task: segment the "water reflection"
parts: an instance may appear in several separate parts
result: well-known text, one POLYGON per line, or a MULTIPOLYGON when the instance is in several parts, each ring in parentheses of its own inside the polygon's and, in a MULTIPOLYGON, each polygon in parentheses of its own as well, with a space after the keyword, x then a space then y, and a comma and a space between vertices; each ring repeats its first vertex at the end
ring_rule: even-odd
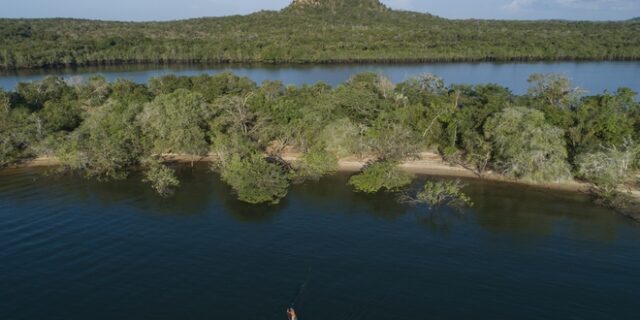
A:
POLYGON ((237 200, 228 186, 220 181, 218 176, 210 172, 205 164, 199 164, 194 167, 183 166, 177 171, 182 183, 180 188, 172 198, 164 199, 155 194, 149 186, 142 182, 140 174, 132 174, 127 180, 102 183, 71 175, 45 174, 47 169, 14 171, 11 175, 6 172, 0 177, 0 199, 26 205, 40 199, 56 199, 58 206, 76 206, 80 203, 95 207, 107 208, 132 207, 147 215, 164 215, 180 217, 205 216, 212 214, 226 213, 237 223, 267 223, 285 213, 335 215, 359 216, 363 215, 392 222, 409 216, 426 231, 447 234, 460 225, 477 225, 490 234, 512 234, 531 241, 556 234, 560 230, 578 239, 608 243, 615 242, 617 229, 622 219, 616 213, 593 204, 586 196, 567 192, 544 190, 506 184, 468 180, 464 191, 473 199, 475 207, 461 211, 445 208, 430 211, 424 206, 399 205, 394 194, 382 193, 371 195, 354 192, 347 184, 349 174, 340 174, 317 181, 292 186, 289 196, 277 205, 248 205, 237 200))
POLYGON ((324 178, 319 181, 312 181, 302 184, 294 186, 291 194, 292 198, 298 199, 307 206, 321 210, 328 214, 332 214, 336 212, 345 212, 351 215, 356 215, 365 214, 376 218, 393 221, 405 215, 408 211, 408 207, 398 203, 394 194, 382 192, 374 194, 369 194, 354 192, 353 188, 347 184, 348 180, 351 175, 346 173, 339 173, 333 176, 324 178), (336 210, 338 205, 340 210, 336 210))
POLYGON ((616 229, 622 218, 614 211, 595 205, 588 196, 566 191, 550 190, 492 182, 479 182, 469 181, 466 190, 475 202, 474 210, 476 214, 476 223, 492 233, 508 233, 526 236, 546 237, 556 233, 559 228, 566 229, 574 237, 579 239, 603 242, 611 242, 615 240, 616 229))

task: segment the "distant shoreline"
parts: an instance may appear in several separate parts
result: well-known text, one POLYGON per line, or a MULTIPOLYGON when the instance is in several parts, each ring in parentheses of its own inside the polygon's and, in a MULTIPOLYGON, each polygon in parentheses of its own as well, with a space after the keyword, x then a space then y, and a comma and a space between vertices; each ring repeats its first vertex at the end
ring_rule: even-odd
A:
POLYGON ((467 63, 544 63, 577 62, 640 62, 640 57, 634 57, 590 58, 573 58, 567 57, 545 58, 516 57, 506 58, 493 58, 489 57, 477 58, 448 58, 444 59, 432 58, 411 58, 403 59, 391 58, 387 59, 381 58, 345 59, 301 60, 262 60, 258 61, 252 60, 223 60, 201 61, 179 60, 151 61, 120 61, 110 62, 106 61, 76 64, 55 64, 27 67, 17 67, 7 68, 0 65, 0 72, 51 71, 56 71, 68 69, 96 68, 105 67, 135 67, 156 66, 160 67, 219 66, 305 66, 319 65, 329 66, 377 64, 382 65, 444 64, 467 63))

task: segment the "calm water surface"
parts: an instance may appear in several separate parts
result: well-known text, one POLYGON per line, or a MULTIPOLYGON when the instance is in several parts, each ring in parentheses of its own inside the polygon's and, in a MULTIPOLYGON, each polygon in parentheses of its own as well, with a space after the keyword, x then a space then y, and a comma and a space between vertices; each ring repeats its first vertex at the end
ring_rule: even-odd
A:
POLYGON ((640 227, 612 212, 594 205, 583 195, 517 187, 504 184, 470 182, 466 190, 477 206, 461 213, 445 209, 429 213, 425 208, 400 205, 388 194, 370 196, 353 193, 345 184, 347 175, 339 175, 317 182, 294 186, 284 203, 275 207, 248 206, 235 201, 228 188, 203 168, 182 169, 183 186, 173 199, 160 199, 136 177, 118 182, 100 184, 69 176, 47 176, 35 170, 0 171, 0 319, 246 319, 286 319, 284 309, 296 299, 301 320, 331 319, 637 319, 640 289, 640 227))
POLYGON ((572 79, 573 83, 593 94, 601 93, 605 90, 614 91, 620 87, 628 87, 640 93, 640 62, 565 62, 543 63, 451 63, 429 64, 386 64, 336 65, 257 66, 230 66, 226 65, 210 66, 134 66, 26 71, 15 73, 0 73, 0 87, 8 90, 12 89, 20 82, 27 82, 41 79, 47 75, 61 76, 72 81, 80 81, 96 74, 103 74, 110 82, 121 77, 144 84, 151 78, 171 74, 190 76, 219 73, 225 71, 230 71, 242 76, 247 76, 259 83, 265 80, 280 80, 287 84, 312 84, 320 81, 333 85, 341 84, 357 73, 369 71, 383 73, 396 83, 424 73, 432 73, 442 77, 449 83, 472 84, 495 83, 508 87, 515 93, 520 94, 525 93, 528 87, 527 78, 534 73, 555 73, 562 74, 572 79))

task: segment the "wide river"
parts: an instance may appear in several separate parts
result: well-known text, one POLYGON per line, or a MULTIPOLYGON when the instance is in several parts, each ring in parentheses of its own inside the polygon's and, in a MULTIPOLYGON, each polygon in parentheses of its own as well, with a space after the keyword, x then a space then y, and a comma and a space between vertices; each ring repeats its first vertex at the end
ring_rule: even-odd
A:
POLYGON ((71 81, 80 81, 96 74, 104 75, 109 81, 122 78, 145 84, 150 78, 170 74, 191 76, 203 74, 213 74, 225 71, 230 71, 242 76, 247 76, 259 83, 265 80, 280 80, 287 84, 312 84, 320 81, 333 85, 337 85, 346 81, 354 74, 362 72, 376 72, 385 74, 395 83, 426 73, 432 73, 445 79, 447 83, 466 84, 495 83, 508 87, 516 94, 525 93, 528 87, 527 78, 534 73, 555 73, 565 75, 573 81, 574 85, 582 88, 592 94, 599 94, 605 90, 614 91, 620 87, 628 87, 640 93, 640 62, 564 62, 542 63, 452 63, 430 64, 385 64, 335 65, 255 66, 231 65, 205 66, 134 66, 69 69, 59 69, 0 73, 0 87, 10 91, 20 82, 27 82, 41 79, 47 75, 61 76, 71 81))
POLYGON ((295 186, 282 204, 275 206, 249 206, 236 202, 229 189, 204 167, 181 169, 182 187, 173 198, 162 200, 135 176, 121 182, 103 183, 87 181, 79 177, 52 175, 38 169, 0 170, 0 319, 14 320, 187 319, 286 319, 284 310, 295 301, 301 320, 352 319, 617 319, 638 319, 640 295, 640 226, 607 209, 594 205, 585 195, 469 180, 466 190, 476 205, 461 212, 445 209, 430 212, 424 207, 399 205, 390 194, 367 195, 352 193, 345 174, 295 186))

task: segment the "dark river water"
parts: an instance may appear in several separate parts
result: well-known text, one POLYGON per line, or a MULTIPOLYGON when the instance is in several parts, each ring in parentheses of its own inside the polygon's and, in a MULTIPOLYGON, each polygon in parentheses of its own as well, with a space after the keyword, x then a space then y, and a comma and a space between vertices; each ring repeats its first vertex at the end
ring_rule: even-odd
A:
POLYGON ((242 76, 247 76, 259 83, 265 80, 280 80, 287 84, 312 84, 320 81, 333 85, 343 83, 356 73, 365 72, 376 72, 386 74, 393 82, 400 82, 425 73, 432 73, 444 78, 448 83, 469 84, 495 83, 508 87, 516 94, 525 93, 528 87, 527 78, 534 73, 555 73, 565 75, 573 81, 574 85, 582 88, 592 94, 599 94, 605 90, 614 91, 620 87, 628 87, 640 93, 640 62, 564 62, 542 63, 451 63, 429 64, 385 64, 337 65, 252 66, 231 66, 227 65, 211 66, 131 66, 27 71, 7 73, 0 73, 0 87, 9 90, 14 88, 17 83, 38 80, 47 75, 56 75, 72 81, 80 81, 96 74, 101 74, 111 81, 120 78, 128 79, 145 84, 150 78, 171 74, 193 76, 205 73, 213 74, 225 71, 230 71, 242 76))
POLYGON ((354 193, 345 183, 348 177, 343 173, 323 180, 294 186, 285 201, 277 206, 248 206, 235 201, 229 189, 204 168, 181 170, 183 185, 174 198, 162 200, 136 177, 120 182, 98 183, 71 176, 46 175, 36 169, 6 170, 0 172, 0 319, 14 320, 135 319, 287 319, 283 311, 295 300, 301 320, 338 319, 638 319, 640 295, 640 226, 609 210, 596 206, 584 195, 470 180, 465 190, 475 202, 475 206, 462 212, 446 209, 430 212, 426 208, 399 205, 391 194, 366 195, 354 193))

